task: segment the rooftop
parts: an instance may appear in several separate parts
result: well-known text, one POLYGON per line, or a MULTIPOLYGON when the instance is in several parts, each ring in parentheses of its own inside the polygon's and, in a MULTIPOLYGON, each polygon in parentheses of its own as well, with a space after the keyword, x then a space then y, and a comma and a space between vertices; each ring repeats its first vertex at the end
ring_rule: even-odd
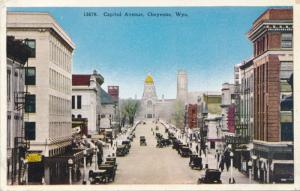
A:
POLYGON ((289 8, 270 8, 272 9, 268 9, 257 18, 253 23, 253 28, 262 23, 265 21, 270 20, 293 20, 293 9, 289 8))
POLYGON ((90 85, 90 81, 91 75, 83 74, 73 74, 72 77, 72 86, 88 86, 90 85))
POLYGON ((70 37, 49 13, 45 12, 8 12, 7 15, 7 26, 8 30, 14 28, 33 28, 31 29, 38 28, 38 29, 45 28, 52 29, 57 35, 63 39, 69 47, 73 50, 75 49, 75 45, 71 38, 70 37))
POLYGON ((102 87, 101 90, 101 94, 100 92, 101 100, 101 104, 113 104, 116 102, 112 99, 114 98, 108 94, 102 87))

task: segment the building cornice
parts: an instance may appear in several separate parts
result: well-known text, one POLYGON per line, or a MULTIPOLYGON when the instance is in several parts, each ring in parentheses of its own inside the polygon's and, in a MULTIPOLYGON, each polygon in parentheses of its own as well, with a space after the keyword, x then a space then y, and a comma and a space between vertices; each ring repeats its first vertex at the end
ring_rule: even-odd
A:
POLYGON ((70 37, 56 21, 51 15, 47 13, 31 12, 30 13, 24 12, 8 12, 7 21, 7 28, 8 30, 12 29, 17 30, 15 29, 22 30, 35 30, 50 29, 52 30, 60 36, 68 45, 73 51, 75 48, 75 44, 71 39, 70 37))
POLYGON ((289 32, 293 31, 293 22, 289 20, 283 21, 274 21, 268 20, 253 28, 247 33, 248 38, 253 42, 254 41, 266 32, 289 32))

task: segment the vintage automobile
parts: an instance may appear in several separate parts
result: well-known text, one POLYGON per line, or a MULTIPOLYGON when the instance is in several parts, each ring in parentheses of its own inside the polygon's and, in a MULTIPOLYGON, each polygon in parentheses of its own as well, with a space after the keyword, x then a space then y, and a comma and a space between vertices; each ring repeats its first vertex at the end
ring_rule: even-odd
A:
POLYGON ((122 145, 125 145, 128 150, 128 152, 131 147, 131 145, 130 140, 124 140, 123 142, 122 140, 122 145))
POLYGON ((221 178, 221 172, 219 170, 215 169, 207 169, 205 173, 205 177, 204 175, 203 177, 199 178, 197 183, 200 184, 222 184, 222 182, 220 178, 221 178))
POLYGON ((179 143, 180 145, 181 143, 179 140, 175 139, 173 140, 173 144, 172 148, 178 151, 179 147, 179 143))
POLYGON ((157 139, 162 139, 163 137, 163 135, 159 133, 156 133, 156 139, 159 140, 157 139))
POLYGON ((105 164, 109 165, 113 165, 115 168, 116 171, 117 169, 116 157, 107 157, 105 163, 105 164))
POLYGON ((124 155, 128 154, 129 151, 127 147, 125 146, 127 145, 119 145, 117 146, 116 155, 119 156, 126 156, 124 155))
POLYGON ((89 172, 89 180, 91 184, 99 184, 104 183, 113 182, 115 178, 115 173, 116 169, 114 165, 104 164, 103 164, 99 166, 99 169, 95 171, 91 170, 89 172))
POLYGON ((189 156, 191 153, 191 151, 188 146, 182 146, 181 148, 180 146, 179 153, 182 157, 189 157, 189 156))
POLYGON ((140 146, 143 146, 141 145, 146 146, 147 145, 145 136, 140 136, 140 146))
POLYGON ((198 169, 202 170, 203 169, 202 158, 200 157, 196 154, 191 154, 190 157, 189 166, 193 169, 198 169))

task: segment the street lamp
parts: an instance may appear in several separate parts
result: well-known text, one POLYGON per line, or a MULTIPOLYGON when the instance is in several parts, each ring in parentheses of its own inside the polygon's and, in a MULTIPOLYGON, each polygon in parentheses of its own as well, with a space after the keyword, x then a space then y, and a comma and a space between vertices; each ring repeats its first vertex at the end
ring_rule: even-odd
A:
POLYGON ((252 162, 250 159, 248 162, 249 176, 249 184, 251 184, 251 183, 252 179, 251 181, 252 177, 252 162))
POLYGON ((95 150, 95 170, 97 170, 97 156, 98 148, 96 146, 94 152, 95 150))
POLYGON ((70 159, 68 159, 69 171, 69 184, 72 184, 72 169, 73 161, 70 157, 70 159))
POLYGON ((83 184, 86 184, 86 164, 87 150, 85 149, 83 150, 84 160, 84 165, 83 178, 83 184))
POLYGON ((206 163, 205 168, 208 169, 208 142, 205 143, 206 154, 205 152, 206 156, 206 163))
POLYGON ((25 173, 25 177, 26 185, 28 185, 28 161, 26 158, 24 161, 25 173))
POLYGON ((230 161, 231 165, 230 172, 230 178, 229 182, 230 184, 234 184, 235 182, 233 178, 233 157, 234 155, 232 151, 230 153, 230 161))

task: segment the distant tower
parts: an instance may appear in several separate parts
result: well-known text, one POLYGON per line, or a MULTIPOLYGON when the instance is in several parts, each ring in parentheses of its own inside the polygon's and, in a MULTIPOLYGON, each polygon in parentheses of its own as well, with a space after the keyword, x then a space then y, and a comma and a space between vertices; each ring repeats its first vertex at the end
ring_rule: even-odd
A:
POLYGON ((188 95, 188 83, 187 72, 184 70, 179 70, 177 74, 177 95, 176 99, 181 101, 185 103, 187 103, 188 95))
POLYGON ((142 101, 143 114, 145 118, 155 118, 156 116, 155 107, 157 99, 157 96, 154 83, 153 77, 149 74, 148 74, 144 82, 144 90, 143 94, 142 101))

